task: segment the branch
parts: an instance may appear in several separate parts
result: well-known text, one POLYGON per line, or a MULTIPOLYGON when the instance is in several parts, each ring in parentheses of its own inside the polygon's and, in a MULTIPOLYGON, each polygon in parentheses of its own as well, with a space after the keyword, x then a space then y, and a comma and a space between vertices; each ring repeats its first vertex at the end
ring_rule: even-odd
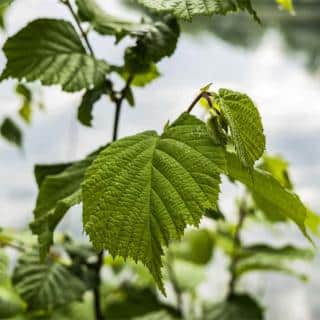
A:
POLYGON ((81 23, 78 16, 74 10, 69 0, 60 0, 61 2, 67 6, 76 23, 81 34, 91 55, 94 56, 94 53, 91 45, 88 39, 87 32, 82 28, 81 23))
POLYGON ((174 258, 172 252, 169 250, 168 249, 167 262, 168 274, 170 281, 172 284, 173 288, 176 298, 177 308, 181 315, 183 314, 183 308, 182 291, 178 283, 175 272, 173 268, 173 262, 174 258))
POLYGON ((188 108, 186 112, 189 113, 190 113, 198 102, 203 98, 205 98, 207 101, 210 107, 210 108, 214 108, 213 107, 211 99, 211 94, 205 91, 201 92, 200 92, 192 102, 190 106, 188 108))
POLYGON ((119 92, 120 96, 114 99, 116 105, 116 109, 114 122, 113 135, 113 141, 116 141, 118 136, 119 123, 122 106, 124 100, 126 96, 127 92, 130 88, 131 83, 133 80, 133 76, 130 76, 127 80, 125 85, 124 88, 119 92))
POLYGON ((236 270, 238 262, 238 257, 237 250, 242 247, 241 246, 241 241, 240 234, 247 214, 246 205, 244 198, 241 202, 239 209, 239 219, 236 228, 233 243, 233 255, 231 263, 230 268, 231 277, 229 285, 229 296, 233 294, 235 289, 236 280, 237 280, 236 270))

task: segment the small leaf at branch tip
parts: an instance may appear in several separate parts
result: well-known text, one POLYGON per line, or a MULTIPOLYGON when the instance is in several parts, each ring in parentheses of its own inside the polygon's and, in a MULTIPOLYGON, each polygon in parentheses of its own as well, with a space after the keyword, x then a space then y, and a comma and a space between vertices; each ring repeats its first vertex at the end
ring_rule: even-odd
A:
POLYGON ((210 87, 211 89, 212 83, 210 83, 206 85, 200 89, 201 92, 205 92, 209 91, 210 87))

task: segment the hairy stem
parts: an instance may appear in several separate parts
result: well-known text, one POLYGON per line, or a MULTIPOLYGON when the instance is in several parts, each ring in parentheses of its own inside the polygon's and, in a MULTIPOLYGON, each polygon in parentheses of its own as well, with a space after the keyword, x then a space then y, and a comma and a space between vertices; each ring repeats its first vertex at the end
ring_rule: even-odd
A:
POLYGON ((238 249, 241 248, 241 240, 240 235, 247 213, 245 200, 243 199, 239 207, 239 219, 237 224, 233 241, 233 249, 234 247, 233 256, 231 262, 230 269, 231 277, 229 285, 229 296, 233 294, 235 289, 236 279, 237 281, 236 270, 238 262, 238 249))
POLYGON ((88 38, 87 32, 82 28, 80 20, 78 16, 74 10, 70 2, 70 0, 60 0, 61 2, 67 6, 76 23, 81 34, 86 44, 87 48, 92 56, 94 56, 94 52, 88 38))

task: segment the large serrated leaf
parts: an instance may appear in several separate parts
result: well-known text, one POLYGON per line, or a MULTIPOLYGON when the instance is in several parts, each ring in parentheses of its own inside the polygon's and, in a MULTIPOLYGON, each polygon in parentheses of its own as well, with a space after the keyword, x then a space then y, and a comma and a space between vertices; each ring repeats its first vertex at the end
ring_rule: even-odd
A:
POLYGON ((265 137, 263 132, 263 128, 260 116, 258 110, 250 98, 244 94, 226 89, 220 89, 219 94, 215 101, 220 108, 230 128, 232 140, 238 155, 244 166, 251 168, 255 162, 257 160, 261 157, 265 149, 265 137))
POLYGON ((33 252, 29 252, 21 256, 15 269, 12 280, 15 287, 18 292, 28 304, 28 310, 44 310, 48 311, 60 306, 66 305, 73 301, 78 300, 81 298, 85 288, 84 284, 70 273, 67 268, 57 261, 50 259, 43 263, 40 262, 38 254, 33 252))
POLYGON ((251 4, 250 0, 184 0, 139 0, 137 1, 152 10, 161 12, 166 11, 172 12, 177 18, 187 20, 191 20, 194 16, 201 15, 211 15, 215 14, 222 15, 239 10, 246 10, 253 15, 255 19, 259 21, 259 19, 251 4))
POLYGON ((231 153, 227 153, 227 174, 229 177, 242 183, 255 195, 255 200, 257 196, 263 203, 259 203, 259 208, 262 208, 267 211, 274 212, 281 216, 281 215, 290 219, 295 222, 305 236, 309 238, 306 231, 305 222, 307 215, 307 209, 296 194, 289 190, 284 188, 270 173, 258 169, 254 169, 249 172, 243 168, 242 164, 235 154, 231 153))
POLYGON ((109 69, 108 64, 104 61, 95 59, 94 57, 87 55, 82 43, 73 26, 67 21, 52 19, 39 19, 30 23, 15 35, 7 40, 3 49, 8 60, 6 67, 1 76, 1 79, 11 78, 24 79, 31 81, 39 80, 45 85, 49 85, 60 84, 65 91, 73 92, 94 87, 101 86, 105 80, 105 76, 109 69))
POLYGON ((196 118, 185 113, 180 116, 173 124, 165 128, 164 132, 160 137, 155 131, 148 131, 117 141, 107 149, 101 152, 86 173, 85 181, 82 187, 83 199, 83 219, 84 227, 94 245, 99 249, 108 249, 112 256, 132 257, 136 261, 141 261, 148 267, 159 286, 163 290, 161 274, 163 245, 168 245, 172 240, 179 239, 183 233, 186 225, 198 225, 201 217, 207 209, 215 209, 219 190, 220 173, 224 166, 224 151, 213 142, 208 135, 205 124, 196 118))

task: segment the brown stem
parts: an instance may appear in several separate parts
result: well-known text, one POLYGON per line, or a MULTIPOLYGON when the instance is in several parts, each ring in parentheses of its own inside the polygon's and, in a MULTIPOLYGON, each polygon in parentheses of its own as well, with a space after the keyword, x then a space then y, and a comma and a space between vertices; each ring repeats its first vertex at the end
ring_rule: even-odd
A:
POLYGON ((205 98, 207 101, 210 107, 213 108, 212 103, 210 98, 210 94, 207 92, 200 92, 192 102, 188 108, 186 112, 189 113, 192 111, 195 106, 201 99, 201 98, 205 98))
POLYGON ((133 76, 130 76, 126 82, 126 83, 123 89, 121 90, 120 95, 118 98, 115 98, 116 109, 115 114, 114 124, 113 133, 113 141, 116 141, 118 137, 119 124, 120 120, 120 116, 123 102, 126 96, 127 92, 130 88, 131 83, 133 80, 133 76))
POLYGON ((101 303, 100 291, 101 283, 101 275, 100 275, 103 262, 104 254, 102 250, 98 255, 97 257, 97 261, 95 266, 95 270, 97 278, 97 282, 95 287, 94 288, 93 292, 94 298, 94 305, 95 319, 97 320, 101 320, 105 319, 103 316, 102 312, 101 303))
POLYGON ((80 20, 78 16, 74 10, 69 0, 60 0, 61 2, 67 6, 76 23, 81 34, 91 55, 94 56, 94 53, 91 45, 88 39, 87 32, 82 28, 80 20))

